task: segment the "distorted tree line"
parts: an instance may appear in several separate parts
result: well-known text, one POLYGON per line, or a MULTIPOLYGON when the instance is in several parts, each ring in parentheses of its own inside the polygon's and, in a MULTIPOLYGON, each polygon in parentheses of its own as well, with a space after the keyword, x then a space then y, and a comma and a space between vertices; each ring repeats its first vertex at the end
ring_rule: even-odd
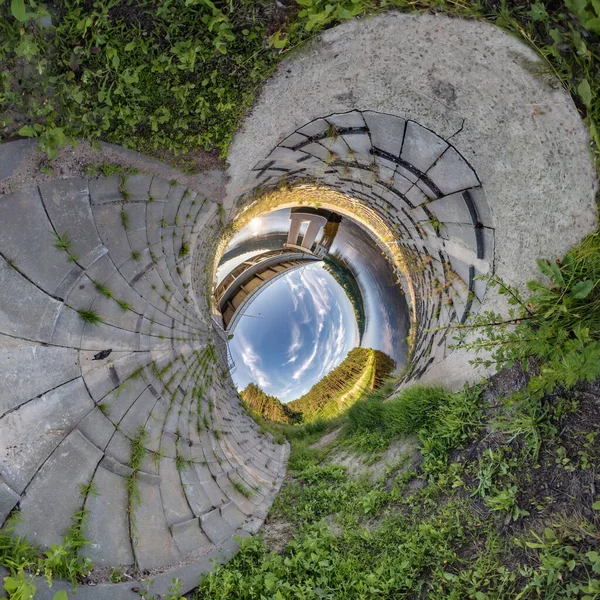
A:
POLYGON ((259 386, 254 383, 250 383, 241 393, 241 397, 248 408, 269 420, 285 423, 291 423, 300 422, 301 418, 301 414, 293 411, 285 404, 282 403, 277 397, 266 394, 259 386))
POLYGON ((251 383, 241 392, 241 397, 248 408, 269 420, 292 424, 311 421, 321 416, 333 416, 358 400, 366 390, 378 389, 395 367, 395 362, 387 355, 381 351, 359 347, 351 350, 343 362, 318 382, 305 395, 285 405, 277 397, 268 395, 257 384, 251 383), (364 387, 359 385, 364 377, 364 387))
POLYGON ((359 339, 361 340, 364 333, 366 320, 365 315, 363 299, 358 282, 356 278, 349 267, 341 257, 334 254, 326 256, 323 261, 325 268, 342 288, 349 299, 353 307, 359 332, 359 339))

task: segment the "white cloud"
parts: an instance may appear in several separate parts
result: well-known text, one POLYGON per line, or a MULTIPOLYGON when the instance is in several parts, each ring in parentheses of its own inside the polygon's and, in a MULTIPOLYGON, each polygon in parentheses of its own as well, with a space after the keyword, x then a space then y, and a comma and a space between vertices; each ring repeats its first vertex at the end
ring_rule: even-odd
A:
POLYGON ((303 346, 302 342, 300 341, 301 335, 300 329, 297 323, 292 323, 291 342, 289 347, 287 351, 288 360, 283 365, 294 363, 298 357, 298 352, 303 346))
POLYGON ((297 381, 309 369, 317 355, 319 348, 319 343, 318 338, 314 345, 313 350, 311 354, 292 375, 293 379, 297 381))
POLYGON ((322 367, 320 377, 326 374, 339 364, 343 359, 347 353, 346 330, 343 321, 343 313, 338 305, 338 314, 339 318, 337 324, 332 324, 326 343, 327 351, 324 358, 322 367))
POLYGON ((295 281, 295 276, 297 275, 297 271, 293 271, 287 275, 285 279, 290 289, 290 294, 294 307, 294 312, 297 310, 300 300, 303 300, 304 296, 304 292, 303 288, 299 283, 295 281))
POLYGON ((241 351, 241 357, 251 376, 258 384, 262 388, 270 387, 270 382, 265 372, 258 366, 262 363, 260 356, 257 354, 252 346, 243 335, 238 335, 241 351))

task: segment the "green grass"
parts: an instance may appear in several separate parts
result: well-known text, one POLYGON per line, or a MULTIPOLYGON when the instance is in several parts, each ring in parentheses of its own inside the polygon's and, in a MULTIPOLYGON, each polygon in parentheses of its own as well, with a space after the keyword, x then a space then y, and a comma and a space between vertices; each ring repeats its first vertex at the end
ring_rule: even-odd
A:
MULTIPOLYGON (((436 403, 435 418, 420 422, 419 436, 424 460, 417 473, 393 465, 377 482, 364 478, 351 478, 344 467, 332 462, 330 452, 310 448, 304 427, 291 428, 305 433, 293 439, 286 483, 275 500, 269 518, 293 533, 281 552, 272 552, 259 535, 244 541, 239 553, 225 566, 218 567, 202 580, 193 598, 228 600, 271 598, 401 599, 432 598, 443 600, 475 599, 479 600, 596 598, 599 588, 600 557, 597 552, 598 538, 594 521, 577 515, 566 518, 545 503, 543 487, 535 498, 525 496, 524 488, 540 466, 523 455, 519 445, 497 440, 492 450, 479 451, 479 460, 455 455, 457 450, 469 445, 472 457, 485 425, 478 387, 455 394, 443 393, 443 402, 436 403), (417 475, 427 482, 424 489, 408 487, 417 475), (476 503, 475 496, 482 498, 488 510, 483 510, 476 503), (535 519, 529 520, 529 510, 536 512, 535 519)), ((433 389, 431 395, 439 398, 439 390, 433 389)), ((600 512, 600 501, 593 505, 600 512)))
POLYGON ((115 567, 111 569, 111 570, 109 578, 112 583, 120 583, 124 578, 124 572, 123 567, 115 567))
POLYGON ((119 305, 123 312, 125 312, 131 308, 130 304, 128 302, 114 298, 112 290, 107 286, 97 281, 93 281, 94 286, 98 293, 107 298, 112 299, 119 305))
POLYGON ((177 448, 176 456, 175 458, 175 462, 177 470, 181 472, 185 470, 193 464, 193 461, 185 459, 179 452, 179 448, 177 448))
POLYGON ((131 455, 129 465, 132 471, 127 479, 126 486, 128 494, 128 510, 130 517, 130 523, 132 523, 132 515, 134 506, 138 504, 141 498, 139 488, 137 481, 138 473, 141 468, 141 465, 146 453, 145 444, 147 440, 148 434, 147 430, 142 426, 140 426, 135 436, 131 441, 130 448, 131 455))
POLYGON ((54 232, 52 232, 55 238, 54 247, 61 250, 68 252, 72 252, 72 242, 69 235, 66 233, 61 234, 54 232))
POLYGON ((93 281, 94 286, 98 293, 105 297, 109 299, 113 299, 113 294, 111 289, 103 284, 97 281, 93 281))
POLYGON ((102 323, 102 319, 100 315, 96 312, 92 310, 81 310, 77 311, 81 319, 86 323, 93 325, 98 325, 102 323))
POLYGON ((125 312, 131 309, 131 305, 127 302, 123 300, 116 300, 117 303, 123 312, 125 312))
POLYGON ((233 488, 245 497, 251 500, 255 495, 253 490, 249 488, 240 480, 235 479, 231 481, 233 488))
MULTIPOLYGON (((34 575, 43 575, 50 586, 55 578, 68 581, 75 587, 80 580, 90 572, 94 565, 89 558, 79 556, 81 549, 89 544, 84 535, 86 526, 87 510, 79 509, 73 515, 71 525, 64 535, 60 544, 51 544, 49 549, 38 548, 22 537, 15 534, 15 528, 20 520, 19 512, 13 512, 0 532, 0 565, 7 569, 9 574, 4 578, 4 587, 10 600, 24 600, 34 597, 36 590, 34 575)), ((90 483, 79 486, 83 502, 87 495, 94 492, 90 483)))
POLYGON ((129 214, 124 207, 123 209, 122 207, 120 214, 121 223, 124 229, 127 230, 129 229, 129 214))
POLYGON ((69 256, 69 260, 73 262, 78 261, 78 256, 74 252, 73 244, 71 239, 69 235, 65 233, 60 234, 53 231, 52 233, 55 239, 54 243, 54 247, 59 250, 66 252, 69 256))
POLYGON ((566 599, 593 600, 600 598, 600 502, 595 491, 598 479, 593 466, 600 460, 594 395, 572 389, 574 384, 593 379, 597 363, 595 351, 598 334, 598 291, 600 251, 597 234, 591 235, 556 264, 539 261, 546 282, 529 284, 533 296, 523 299, 516 290, 496 281, 514 311, 508 316, 488 314, 480 316, 480 336, 475 343, 492 350, 502 367, 520 362, 529 369, 528 383, 504 398, 491 388, 492 400, 484 401, 482 384, 452 394, 440 387, 412 386, 387 401, 379 394, 371 394, 334 421, 295 426, 260 422, 261 428, 286 434, 291 444, 287 481, 273 504, 269 520, 283 522, 293 535, 281 553, 271 552, 260 536, 247 540, 231 562, 206 576, 197 590, 196 599, 312 598, 371 599, 436 598, 442 600, 566 599), (352 477, 333 459, 339 451, 368 454, 410 434, 416 435, 422 459, 415 473, 404 469, 401 463, 388 469, 378 481, 352 477), (345 425, 338 441, 324 450, 309 447, 330 428, 345 425), (576 340, 580 359, 589 361, 588 370, 573 367, 576 340), (573 369, 560 382, 557 378, 558 369, 573 369))
MULTIPOLYGON (((182 4, 175 0, 162 0, 159 11, 151 0, 138 0, 135 5, 101 3, 94 9, 84 0, 58 4, 49 30, 36 26, 36 17, 44 10, 17 1, 0 5, 2 32, 0 56, 4 69, 0 109, 8 114, 0 121, 4 135, 38 136, 42 148, 53 158, 59 148, 75 138, 103 139, 147 153, 159 148, 176 155, 205 149, 216 150, 225 157, 233 135, 257 91, 282 58, 318 32, 350 18, 375 14, 391 9, 409 12, 423 10, 490 21, 523 39, 546 61, 548 68, 573 95, 597 142, 600 112, 597 44, 600 31, 596 0, 567 0, 566 7, 549 2, 521 3, 492 1, 424 0, 416 4, 409 0, 305 0, 276 15, 274 4, 260 0, 240 0, 182 4), (13 12, 20 4, 28 10, 13 12)), ((184 169, 193 163, 183 160, 184 169)))
POLYGON ((348 419, 350 428, 372 431, 377 430, 383 430, 394 436, 415 433, 431 424, 440 406, 448 400, 449 394, 444 388, 421 385, 415 385, 404 390, 397 396, 385 402, 376 397, 371 396, 353 405, 348 411, 348 419))
POLYGON ((178 257, 180 258, 184 258, 188 256, 190 252, 190 246, 189 241, 185 240, 181 242, 183 243, 182 244, 178 253, 178 257))

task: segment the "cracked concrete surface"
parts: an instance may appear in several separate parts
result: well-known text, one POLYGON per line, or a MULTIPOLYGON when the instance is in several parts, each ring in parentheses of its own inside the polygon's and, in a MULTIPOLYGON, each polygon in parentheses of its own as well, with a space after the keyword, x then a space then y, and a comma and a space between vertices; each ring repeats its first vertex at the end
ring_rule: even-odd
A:
MULTIPOLYGON (((223 231, 217 204, 223 199, 230 219, 282 183, 292 187, 283 203, 309 202, 383 223, 394 235, 384 243, 420 259, 402 275, 413 285, 412 308, 416 321, 412 381, 437 381, 457 387, 482 375, 468 366, 469 355, 451 350, 438 326, 459 323, 475 310, 504 308, 502 300, 473 276, 493 272, 517 286, 536 276, 535 258, 559 256, 596 226, 596 181, 587 132, 569 96, 552 81, 538 76, 539 58, 523 44, 488 24, 436 16, 386 13, 378 18, 351 21, 329 30, 285 60, 265 88, 232 145, 227 170, 187 176, 136 153, 107 145, 96 155, 86 143, 62 151, 54 173, 38 171, 43 161, 30 140, 0 145, 0 357, 0 521, 16 507, 23 512, 19 532, 44 546, 61 539, 75 510, 89 509, 89 555, 102 570, 124 563, 154 577, 153 594, 165 594, 174 576, 182 580, 185 593, 215 561, 227 560, 236 550, 235 534, 247 535, 258 530, 283 479, 287 449, 261 436, 240 407, 231 380, 223 374, 227 363, 222 340, 213 333, 207 278, 223 231), (131 447, 142 426, 146 429, 145 455, 137 476, 142 495, 132 508, 125 484, 132 475, 131 447), (139 169, 139 174, 94 178, 83 176, 83 166, 107 161, 139 169), (96 485, 100 496, 81 495, 79 483, 96 485), (235 487, 236 481, 258 490, 248 498, 235 487)), ((80 598, 129 598, 140 582, 79 586, 80 598)), ((56 581, 51 591, 39 581, 38 596, 44 599, 69 586, 56 581)))

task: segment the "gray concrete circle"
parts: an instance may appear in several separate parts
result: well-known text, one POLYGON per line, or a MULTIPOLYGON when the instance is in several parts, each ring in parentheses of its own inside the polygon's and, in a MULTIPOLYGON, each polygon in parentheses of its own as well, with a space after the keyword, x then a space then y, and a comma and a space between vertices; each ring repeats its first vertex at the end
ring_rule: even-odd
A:
MULTIPOLYGON (((444 225, 448 235, 417 236, 410 218, 403 219, 414 249, 430 255, 440 250, 462 263, 452 267, 467 282, 471 268, 497 274, 511 284, 520 285, 537 276, 536 258, 559 256, 595 227, 596 176, 589 150, 589 135, 569 95, 554 80, 542 75, 544 64, 531 49, 490 24, 439 16, 389 13, 375 18, 348 22, 328 31, 284 62, 263 90, 259 100, 231 145, 226 205, 235 215, 261 187, 273 187, 283 180, 301 180, 304 174, 289 170, 296 153, 305 152, 305 161, 294 165, 315 183, 332 187, 358 198, 385 218, 371 187, 391 175, 397 190, 408 184, 397 176, 405 174, 413 186, 401 193, 412 195, 413 213, 426 208, 444 225), (468 203, 445 200, 466 188, 473 191, 472 199, 481 214, 479 236, 489 241, 487 257, 477 250, 477 233, 460 226, 470 222, 468 203), (365 127, 372 142, 374 136, 392 157, 367 149, 367 138, 345 130, 365 127), (335 163, 355 161, 362 174, 342 177, 335 163), (418 170, 416 183, 402 170, 403 160, 418 170), (433 193, 426 180, 434 180, 440 194, 433 193), (327 168, 310 170, 320 160, 327 168), (327 128, 342 130, 327 136, 327 128), (368 169, 377 174, 370 182, 368 169)), ((417 370, 420 376, 458 385, 481 374, 466 364, 470 357, 455 351, 427 373, 421 360, 417 370)), ((432 304, 429 282, 417 281, 418 295, 428 307, 412 307, 429 329, 441 323, 432 304)), ((504 309, 503 299, 490 292, 485 298, 485 309, 504 309)), ((429 361, 430 340, 418 341, 424 360, 429 361)), ((416 221, 431 220, 427 213, 416 221)))

